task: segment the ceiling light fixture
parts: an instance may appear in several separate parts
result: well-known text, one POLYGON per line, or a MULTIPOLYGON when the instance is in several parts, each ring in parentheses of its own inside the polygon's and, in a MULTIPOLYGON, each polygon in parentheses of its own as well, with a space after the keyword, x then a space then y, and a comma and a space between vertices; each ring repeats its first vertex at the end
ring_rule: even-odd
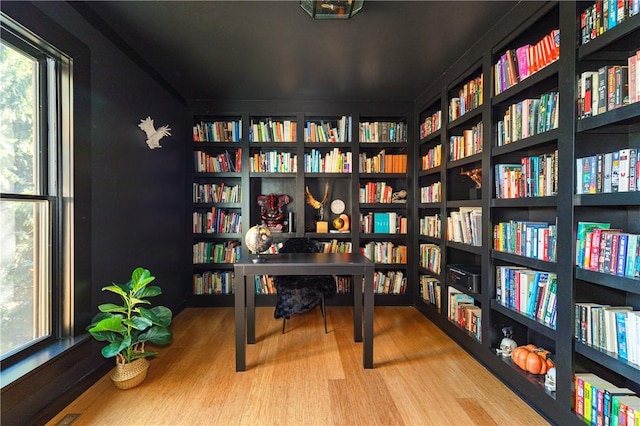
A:
POLYGON ((313 19, 349 19, 362 9, 364 0, 300 0, 300 5, 313 19))

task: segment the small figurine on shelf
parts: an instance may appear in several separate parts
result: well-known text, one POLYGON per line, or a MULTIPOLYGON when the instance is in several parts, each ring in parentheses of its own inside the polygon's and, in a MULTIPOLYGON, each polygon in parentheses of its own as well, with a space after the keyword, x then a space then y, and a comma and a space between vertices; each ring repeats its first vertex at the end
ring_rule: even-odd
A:
POLYGON ((318 212, 318 220, 316 220, 316 232, 321 233, 328 233, 328 223, 325 219, 325 214, 324 209, 329 199, 329 183, 327 182, 325 186, 323 199, 320 201, 315 198, 310 191, 308 185, 305 189, 305 199, 308 205, 319 211, 318 212))
POLYGON ((468 177, 477 185, 469 190, 469 198, 473 200, 474 199, 481 199, 482 173, 482 168, 475 168, 467 171, 465 171, 462 168, 460 174, 468 177))
POLYGON ((513 351, 517 347, 517 343, 512 339, 513 327, 507 326, 502 328, 502 332, 504 336, 500 344, 500 349, 502 357, 510 357, 513 351))
POLYGON ((290 197, 285 194, 270 194, 268 195, 259 195, 257 198, 258 203, 261 207, 261 215, 262 223, 274 232, 282 232, 284 228, 285 216, 282 207, 290 202, 290 197))

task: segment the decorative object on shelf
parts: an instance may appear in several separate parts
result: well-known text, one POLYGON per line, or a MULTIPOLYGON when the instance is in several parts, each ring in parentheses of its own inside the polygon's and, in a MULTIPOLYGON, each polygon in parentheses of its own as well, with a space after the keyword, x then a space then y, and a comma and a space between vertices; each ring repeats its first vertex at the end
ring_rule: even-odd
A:
POLYGON ((481 188, 482 184, 482 169, 480 168, 476 168, 466 171, 465 172, 462 168, 460 174, 469 177, 475 184, 476 182, 476 188, 481 188))
POLYGON ((507 326, 502 328, 502 332, 504 336, 500 344, 500 349, 502 357, 510 357, 513 351, 517 347, 517 343, 512 339, 513 327, 511 326, 507 326))
POLYGON ((546 391, 555 392, 556 388, 556 368, 551 366, 545 375, 545 381, 544 383, 546 391))
POLYGON ((393 192, 391 199, 392 204, 393 203, 406 203, 407 190, 400 190, 399 191, 393 192))
POLYGON ((167 125, 163 126, 156 130, 154 126, 154 121, 149 116, 145 119, 140 121, 138 127, 146 133, 147 137, 146 142, 149 148, 150 149, 161 148, 160 142, 159 142, 162 137, 169 136, 171 135, 170 131, 170 127, 167 125))
POLYGON ((470 170, 466 171, 462 168, 460 174, 468 177, 477 185, 469 190, 469 199, 473 200, 481 198, 482 174, 482 168, 475 168, 470 170))
POLYGON ((261 253, 269 249, 273 242, 273 236, 270 229, 266 226, 261 224, 252 227, 248 230, 245 236, 245 243, 247 247, 255 257, 251 259, 253 263, 260 263, 265 261, 265 258, 260 256, 261 253))
POLYGON ((511 357, 514 363, 520 368, 532 374, 543 375, 551 368, 556 366, 550 357, 551 353, 547 349, 540 348, 533 344, 528 344, 528 345, 516 347, 512 352, 511 357))
POLYGON ((361 10, 363 6, 364 0, 301 0, 300 5, 313 19, 349 19, 361 10))
POLYGON ((321 233, 328 233, 328 223, 324 217, 324 209, 328 201, 329 197, 329 185, 328 181, 325 185, 324 194, 322 201, 318 201, 311 193, 308 186, 305 187, 305 199, 308 205, 319 211, 318 212, 318 220, 316 220, 316 232, 321 233))
POLYGON ((162 345, 170 343, 172 339, 172 333, 169 328, 172 318, 172 312, 169 308, 162 306, 156 306, 150 309, 139 305, 149 305, 147 298, 162 294, 160 287, 147 285, 155 279, 147 269, 138 266, 132 273, 131 278, 126 284, 118 284, 114 283, 101 289, 118 294, 122 301, 122 306, 111 303, 98 305, 99 313, 95 315, 87 329, 90 334, 98 341, 110 343, 100 351, 105 358, 116 357, 116 368, 110 377, 118 388, 128 389, 138 385, 145 379, 149 364, 146 357, 158 354, 154 351, 145 351, 144 344, 148 342, 158 345, 162 345))
POLYGON ((272 232, 283 232, 285 220, 285 215, 282 209, 282 207, 290 202, 291 198, 285 194, 270 194, 268 195, 259 195, 257 198, 258 205, 261 206, 261 217, 263 225, 267 226, 272 232))
POLYGON ((330 207, 333 214, 339 215, 345 211, 345 204, 343 200, 339 199, 336 199, 332 201, 330 207))

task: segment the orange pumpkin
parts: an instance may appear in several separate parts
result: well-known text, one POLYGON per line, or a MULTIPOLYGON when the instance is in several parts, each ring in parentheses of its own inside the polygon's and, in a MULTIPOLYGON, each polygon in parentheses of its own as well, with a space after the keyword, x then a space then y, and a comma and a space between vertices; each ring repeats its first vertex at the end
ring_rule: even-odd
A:
POLYGON ((524 346, 520 346, 514 349, 512 353, 512 360, 518 367, 533 374, 546 374, 549 368, 555 366, 552 360, 549 358, 550 352, 543 348, 539 348, 532 344, 524 346))

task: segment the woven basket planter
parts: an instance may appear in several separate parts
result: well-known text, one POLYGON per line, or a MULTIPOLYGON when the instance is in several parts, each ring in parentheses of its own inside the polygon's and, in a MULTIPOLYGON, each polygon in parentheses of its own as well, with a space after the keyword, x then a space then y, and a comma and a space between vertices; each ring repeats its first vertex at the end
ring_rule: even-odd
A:
POLYGON ((146 377, 149 364, 146 358, 139 358, 129 363, 116 362, 116 367, 111 375, 111 379, 118 389, 130 389, 142 383, 146 377))

